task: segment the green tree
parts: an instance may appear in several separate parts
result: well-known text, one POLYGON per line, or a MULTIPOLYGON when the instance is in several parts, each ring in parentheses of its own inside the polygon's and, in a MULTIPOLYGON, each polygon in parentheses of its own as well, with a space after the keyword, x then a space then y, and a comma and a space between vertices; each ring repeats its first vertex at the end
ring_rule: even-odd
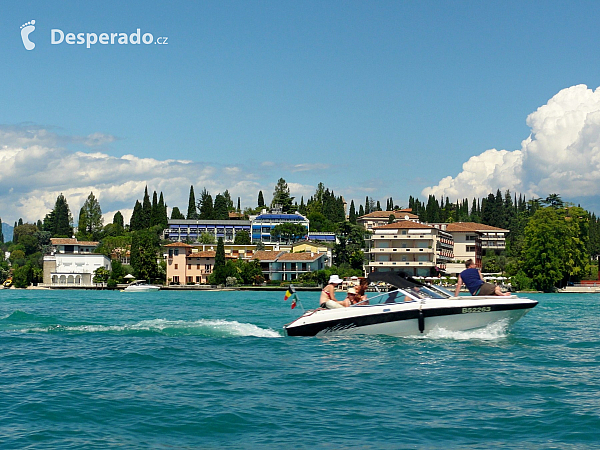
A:
POLYGON ((573 207, 565 209, 558 209, 551 207, 538 208, 525 228, 524 242, 522 256, 522 267, 527 277, 531 279, 534 287, 547 292, 552 291, 559 282, 564 283, 570 279, 579 280, 589 272, 589 257, 587 253, 588 233, 587 225, 588 219, 587 213, 579 207, 573 207))
POLYGON ((356 220, 357 216, 355 208, 354 202, 352 199, 351 202, 349 209, 349 212, 348 221, 353 224, 356 224, 356 220))
POLYGON ((134 207, 130 221, 130 231, 136 231, 144 229, 143 221, 143 217, 142 204, 137 199, 134 207))
POLYGON ((123 230, 124 228, 124 219, 122 213, 119 211, 118 211, 114 214, 112 223, 118 227, 123 230))
POLYGON ((189 199, 188 203, 187 218, 189 220, 195 220, 199 218, 197 210, 195 196, 193 186, 192 184, 190 187, 189 199))
POLYGON ((78 232, 82 239, 88 239, 97 240, 103 227, 103 220, 101 208, 99 203, 92 191, 84 203, 80 210, 78 228, 78 232))
POLYGON ((283 178, 280 178, 277 183, 274 190, 273 194, 273 198, 271 204, 271 208, 275 208, 277 205, 281 206, 283 212, 286 213, 290 212, 292 208, 294 197, 290 196, 290 190, 286 182, 283 178))
POLYGON ((0 218, 0 244, 4 243, 4 237, 2 229, 2 222, 0 218))
POLYGON ((108 280, 110 276, 110 271, 104 267, 99 267, 94 271, 93 282, 94 283, 106 283, 108 280))
POLYGON ((281 224, 276 225, 271 231, 271 236, 281 242, 290 243, 296 242, 307 234, 307 228, 301 224, 286 222, 281 224))
POLYGON ((213 202, 211 194, 204 188, 201 193, 201 197, 199 203, 199 207, 200 213, 199 218, 203 220, 210 220, 214 219, 214 213, 213 202))
POLYGON ((199 241, 199 242, 203 244, 215 244, 216 242, 215 236, 213 233, 204 232, 200 234, 199 241))
POLYGON ((226 265, 224 245, 223 238, 219 236, 217 243, 215 258, 215 262, 212 274, 209 278, 209 282, 212 284, 225 284, 226 279, 229 275, 226 265))
POLYGON ((264 199, 262 191, 259 191, 258 196, 257 205, 259 208, 263 208, 265 205, 264 199))
POLYGON ((247 231, 241 231, 237 232, 235 236, 234 243, 236 245, 249 245, 251 244, 251 240, 250 235, 247 231))
POLYGON ((174 220, 181 220, 185 219, 185 216, 182 214, 177 206, 174 206, 171 213, 171 219, 174 220))
POLYGON ((150 281, 158 279, 158 265, 157 260, 160 248, 158 235, 151 230, 146 229, 137 231, 133 233, 131 247, 131 264, 138 279, 144 279, 150 281))
POLYGON ((365 231, 361 226, 350 224, 348 221, 338 225, 338 229, 336 233, 338 242, 334 246, 332 251, 334 264, 338 266, 348 266, 354 269, 358 269, 362 268, 364 256, 362 250, 365 246, 365 231))
POLYGON ((214 201, 213 214, 213 218, 217 220, 228 220, 229 216, 229 211, 226 197, 221 194, 217 194, 214 201))
POLYGON ((57 198, 54 208, 50 213, 45 216, 43 224, 44 230, 50 232, 53 237, 59 237, 70 238, 73 234, 73 221, 69 207, 63 194, 61 193, 57 198))
POLYGON ((144 196, 142 203, 142 213, 141 217, 142 217, 141 223, 142 229, 150 228, 151 224, 152 206, 148 192, 148 189, 146 185, 144 196))

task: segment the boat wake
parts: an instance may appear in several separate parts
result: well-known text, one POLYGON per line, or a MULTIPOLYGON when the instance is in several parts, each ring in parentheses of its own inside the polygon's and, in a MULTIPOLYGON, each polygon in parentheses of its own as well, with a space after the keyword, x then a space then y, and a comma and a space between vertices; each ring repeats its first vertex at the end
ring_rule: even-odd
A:
POLYGON ((143 320, 135 323, 114 325, 83 323, 63 323, 55 318, 37 316, 20 311, 16 311, 4 318, 3 331, 8 331, 28 333, 71 333, 75 334, 90 333, 104 333, 118 335, 153 335, 176 336, 234 337, 259 337, 274 338, 283 336, 274 330, 262 328, 253 324, 217 319, 201 319, 194 321, 159 319, 143 320))
POLYGON ((422 337, 428 339, 440 339, 463 340, 493 340, 502 339, 507 336, 509 323, 508 319, 504 319, 491 323, 482 328, 464 331, 453 331, 437 327, 422 337))

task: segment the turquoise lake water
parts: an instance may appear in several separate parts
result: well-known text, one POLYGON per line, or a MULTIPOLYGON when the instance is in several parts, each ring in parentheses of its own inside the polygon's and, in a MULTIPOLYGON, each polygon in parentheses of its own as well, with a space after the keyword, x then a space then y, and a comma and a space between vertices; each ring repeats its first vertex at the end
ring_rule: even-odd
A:
MULTIPOLYGON (((365 337, 323 338, 286 338, 281 327, 301 314, 282 299, 284 292, 179 292, 133 293, 102 291, 40 291, 4 290, 0 294, 0 448, 250 448, 372 449, 435 448, 485 449, 493 447, 579 449, 600 448, 600 295, 577 294, 529 295, 541 303, 509 330, 499 324, 474 332, 453 333, 442 331, 419 338, 365 337)), ((319 292, 301 293, 302 304, 309 308, 317 306, 319 292)))

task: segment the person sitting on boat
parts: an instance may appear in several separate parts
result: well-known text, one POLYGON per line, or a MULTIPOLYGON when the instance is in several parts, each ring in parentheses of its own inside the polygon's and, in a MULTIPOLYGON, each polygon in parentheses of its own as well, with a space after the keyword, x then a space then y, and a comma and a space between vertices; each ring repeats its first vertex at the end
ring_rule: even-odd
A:
POLYGON ((463 282, 473 296, 488 296, 492 295, 503 296, 509 296, 512 294, 502 292, 500 286, 485 282, 480 271, 476 266, 472 259, 468 259, 465 264, 466 268, 459 274, 458 281, 455 292, 455 296, 456 298, 458 295, 463 282))
POLYGON ((368 304, 366 301, 367 299, 366 295, 359 295, 358 290, 358 288, 352 287, 350 287, 347 292, 347 296, 346 300, 348 300, 351 306, 359 303, 362 304, 368 304))
POLYGON ((366 291, 368 287, 368 280, 365 278, 360 278, 360 280, 358 284, 355 288, 356 292, 355 299, 356 303, 360 303, 362 305, 368 305, 369 303, 367 299, 366 291))
POLYGON ((342 282, 338 275, 331 275, 328 283, 323 289, 320 296, 320 308, 331 309, 340 308, 350 306, 350 302, 347 298, 343 301, 337 301, 335 297, 335 290, 342 282))

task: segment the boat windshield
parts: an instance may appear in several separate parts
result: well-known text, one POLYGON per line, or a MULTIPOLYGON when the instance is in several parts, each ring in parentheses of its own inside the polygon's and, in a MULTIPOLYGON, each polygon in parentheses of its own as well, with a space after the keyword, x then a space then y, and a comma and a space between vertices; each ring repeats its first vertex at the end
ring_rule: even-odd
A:
POLYGON ((430 286, 417 286, 412 288, 396 289, 388 292, 382 293, 368 299, 368 304, 371 305, 378 304, 401 303, 407 301, 416 301, 416 300, 429 298, 436 299, 442 299, 450 297, 451 294, 440 291, 430 286))

